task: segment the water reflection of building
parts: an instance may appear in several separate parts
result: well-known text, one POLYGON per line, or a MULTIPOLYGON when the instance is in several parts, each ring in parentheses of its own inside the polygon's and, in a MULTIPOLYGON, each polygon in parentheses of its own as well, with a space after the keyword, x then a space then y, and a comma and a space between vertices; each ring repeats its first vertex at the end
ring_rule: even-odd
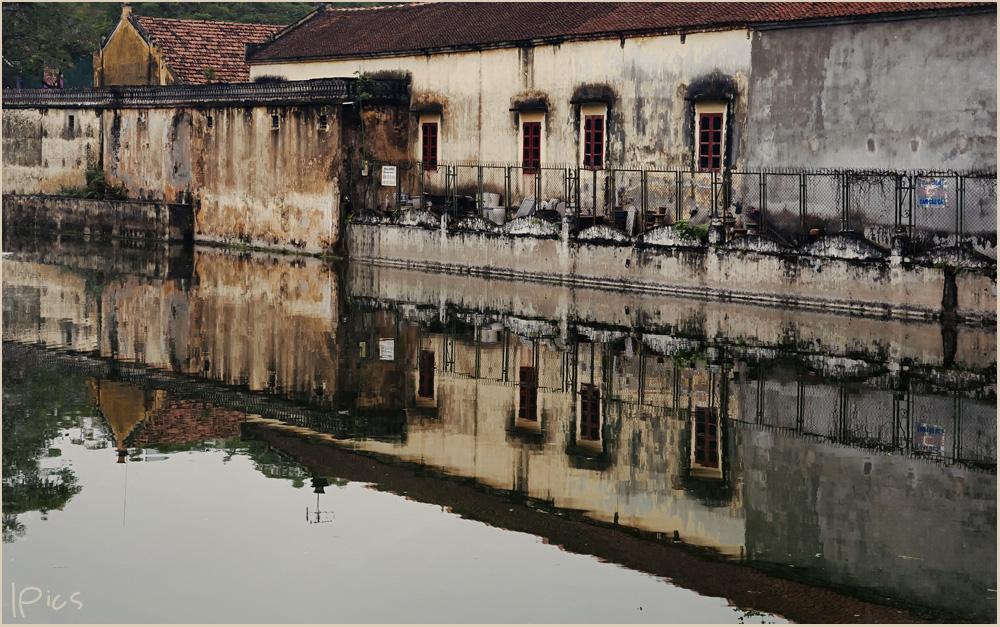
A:
POLYGON ((595 519, 658 532, 679 532, 685 540, 738 556, 743 540, 737 466, 730 462, 721 418, 736 409, 720 392, 719 379, 728 375, 728 367, 698 368, 672 360, 629 338, 601 341, 598 329, 567 343, 556 325, 543 321, 507 319, 505 323, 521 332, 497 331, 494 321, 478 325, 458 322, 404 323, 385 311, 356 316, 356 325, 394 328, 399 347, 411 347, 408 353, 397 352, 394 371, 403 382, 408 415, 405 441, 364 441, 354 446, 434 467, 562 508, 583 511, 595 519))
POLYGON ((995 530, 988 513, 995 505, 995 392, 987 380, 977 387, 977 374, 958 384, 932 369, 910 368, 904 375, 872 362, 737 347, 720 348, 682 337, 573 325, 567 334, 555 322, 452 313, 442 322, 439 310, 403 309, 395 318, 390 311, 354 315, 355 325, 396 325, 396 336, 412 347, 407 355, 397 355, 396 376, 404 383, 408 417, 405 440, 353 442, 351 447, 423 465, 565 511, 576 510, 595 520, 672 536, 775 568, 792 569, 840 585, 854 585, 920 605, 922 588, 936 581, 951 591, 949 600, 933 600, 954 611, 990 614, 966 583, 970 577, 986 586, 995 578, 995 530), (946 424, 943 446, 932 452, 917 446, 920 424, 946 424), (973 556, 951 549, 958 544, 983 547, 973 556), (924 547, 924 537, 950 537, 950 541, 924 547), (942 466, 944 459, 962 460, 963 466, 942 466), (900 554, 912 558, 900 567, 900 554))
POLYGON ((215 406, 203 401, 172 398, 164 390, 143 388, 124 382, 96 379, 91 379, 91 395, 96 410, 107 422, 116 445, 119 463, 124 463, 130 448, 161 444, 180 444, 207 440, 232 438, 239 435, 240 425, 246 418, 245 413, 215 406))
POLYGON ((119 463, 124 463, 128 452, 127 439, 140 424, 155 416, 166 395, 162 390, 146 390, 121 382, 113 381, 91 380, 91 395, 96 409, 108 423, 115 441, 119 463))
MULTIPOLYGON (((350 448, 424 465, 537 504, 577 512, 596 521, 664 534, 773 567, 789 566, 831 583, 865 587, 921 604, 921 591, 937 586, 949 589, 951 607, 983 608, 968 582, 995 588, 995 541, 996 447, 995 334, 958 328, 957 368, 950 366, 939 327, 885 323, 888 332, 869 319, 849 323, 804 312, 794 328, 762 309, 727 326, 722 312, 657 302, 631 317, 639 321, 655 316, 656 324, 640 325, 600 300, 587 320, 521 297, 531 286, 493 286, 490 296, 510 304, 499 310, 450 307, 440 285, 460 279, 425 277, 420 282, 355 281, 353 289, 410 293, 411 303, 356 297, 349 308, 338 304, 336 275, 319 263, 295 264, 212 252, 198 255, 194 281, 117 276, 102 288, 101 355, 174 371, 178 380, 213 386, 213 393, 249 390, 278 407, 274 416, 331 440, 351 439, 350 448), (839 324, 832 340, 822 331, 839 324), (975 555, 956 546, 979 547, 975 555)), ((4 319, 5 338, 36 342, 38 327, 54 324, 25 308, 19 320, 4 319)), ((77 286, 70 272, 39 273, 19 283, 33 289, 41 310, 60 292, 46 289, 49 280, 77 286)), ((82 330, 94 316, 85 307, 65 313, 82 330)), ((122 432, 141 418, 137 409, 119 420, 122 432)), ((572 300, 576 293, 564 292, 549 300, 572 300)))

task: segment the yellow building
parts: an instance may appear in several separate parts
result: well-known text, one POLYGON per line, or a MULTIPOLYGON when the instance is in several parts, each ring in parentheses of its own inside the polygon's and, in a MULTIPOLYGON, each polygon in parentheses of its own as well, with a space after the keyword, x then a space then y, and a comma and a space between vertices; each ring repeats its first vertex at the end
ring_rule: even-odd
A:
POLYGON ((122 14, 94 59, 94 85, 100 87, 110 85, 155 85, 225 83, 249 82, 249 67, 244 60, 245 44, 263 42, 283 27, 278 25, 246 24, 144 17, 133 14, 130 5, 124 3, 122 14))

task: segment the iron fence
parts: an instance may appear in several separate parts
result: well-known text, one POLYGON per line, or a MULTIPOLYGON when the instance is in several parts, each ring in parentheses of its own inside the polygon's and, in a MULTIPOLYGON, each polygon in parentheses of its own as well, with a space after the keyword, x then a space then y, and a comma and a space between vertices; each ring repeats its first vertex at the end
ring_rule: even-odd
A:
POLYGON ((905 235, 912 254, 941 246, 962 246, 996 259, 997 197, 996 172, 953 173, 836 170, 832 171, 704 172, 621 167, 597 170, 557 164, 528 165, 520 163, 425 163, 407 162, 372 162, 368 172, 370 193, 360 200, 365 207, 393 211, 406 207, 424 208, 458 218, 479 215, 498 224, 519 216, 536 215, 555 221, 570 220, 573 232, 595 224, 609 224, 632 236, 683 220, 696 224, 721 224, 726 238, 755 233, 764 234, 788 247, 802 247, 822 235, 849 232, 888 248, 899 235, 905 235), (397 166, 397 185, 379 190, 379 170, 384 165, 397 166))

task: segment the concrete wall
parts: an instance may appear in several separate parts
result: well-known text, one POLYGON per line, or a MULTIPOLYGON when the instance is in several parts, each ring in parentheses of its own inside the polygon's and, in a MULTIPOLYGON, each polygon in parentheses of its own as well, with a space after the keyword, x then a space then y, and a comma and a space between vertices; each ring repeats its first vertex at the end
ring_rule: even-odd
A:
POLYGON ((750 105, 746 123, 746 164, 748 168, 775 166, 898 169, 984 169, 997 167, 996 91, 997 59, 996 13, 991 14, 780 30, 757 31, 753 34, 749 88, 750 105))
POLYGON ((119 109, 105 111, 103 122, 107 135, 104 147, 104 166, 109 180, 122 185, 130 197, 163 202, 181 202, 187 193, 195 211, 195 240, 300 250, 317 254, 333 247, 339 235, 340 106, 330 105, 310 106, 119 109), (320 129, 319 116, 326 115, 327 129, 320 129), (278 117, 277 129, 272 127, 274 115, 278 117))
MULTIPOLYGON (((251 77, 276 74, 291 80, 353 76, 355 71, 371 74, 409 74, 412 79, 412 110, 440 110, 439 162, 479 161, 521 162, 519 114, 511 108, 546 103, 542 132, 541 161, 551 163, 582 164, 580 106, 569 102, 578 98, 609 100, 606 155, 607 163, 652 164, 689 168, 694 160, 693 104, 684 100, 695 91, 711 101, 707 87, 714 75, 726 78, 728 88, 736 89, 730 115, 734 138, 738 138, 745 111, 751 44, 746 31, 722 33, 702 33, 679 36, 648 37, 519 48, 395 58, 251 65, 251 77)), ((413 123, 410 132, 410 159, 420 159, 419 124, 413 123)), ((737 142, 729 147, 734 164, 740 150, 737 142)))
POLYGON ((56 193, 62 187, 79 187, 86 185, 86 171, 100 168, 102 133, 100 111, 89 109, 2 109, 3 128, 3 194, 56 193), (73 116, 72 129, 69 116, 73 116))
POLYGON ((8 228, 33 230, 40 229, 73 232, 86 234, 149 238, 167 240, 182 241, 191 237, 193 228, 192 209, 190 205, 170 205, 163 203, 127 201, 114 201, 31 195, 3 195, 3 222, 8 228))
POLYGON ((197 238, 204 241, 239 242, 255 246, 292 249, 304 252, 324 252, 334 247, 340 236, 341 107, 337 105, 206 109, 194 118, 192 133, 200 145, 195 149, 193 171, 198 209, 195 217, 197 238), (207 130, 204 118, 213 115, 214 129, 207 130), (320 128, 320 116, 326 116, 327 129, 320 128), (272 118, 277 115, 279 128, 272 129, 272 118))
MULTIPOLYGON (((706 248, 644 248, 569 241, 564 232, 563 239, 549 239, 381 225, 350 224, 346 240, 352 258, 406 266, 481 273, 488 276, 528 278, 584 285, 609 285, 699 296, 717 296, 754 302, 810 305, 836 309, 924 316, 940 313, 946 280, 945 269, 886 263, 863 263, 846 259, 714 250, 706 248)), ((958 314, 966 316, 996 318, 996 278, 975 271, 965 273, 967 283, 958 298, 958 314)))

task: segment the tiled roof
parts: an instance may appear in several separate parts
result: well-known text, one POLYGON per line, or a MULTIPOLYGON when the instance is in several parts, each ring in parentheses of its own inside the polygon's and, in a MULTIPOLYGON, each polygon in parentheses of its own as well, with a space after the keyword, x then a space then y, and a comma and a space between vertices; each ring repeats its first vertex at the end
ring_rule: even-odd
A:
POLYGON ((359 57, 374 55, 387 55, 470 46, 493 47, 533 40, 555 38, 573 39, 611 37, 626 34, 708 30, 765 23, 865 15, 891 14, 975 5, 997 6, 991 3, 905 2, 806 2, 741 2, 617 3, 585 2, 428 2, 361 9, 323 9, 280 35, 275 41, 252 53, 248 59, 257 62, 303 58, 359 57))
POLYGON ((245 43, 259 43, 284 27, 279 25, 268 25, 157 18, 134 16, 134 21, 162 51, 166 61, 182 84, 203 84, 208 82, 204 75, 206 68, 214 68, 216 82, 236 83, 249 81, 249 67, 245 61, 245 43))

